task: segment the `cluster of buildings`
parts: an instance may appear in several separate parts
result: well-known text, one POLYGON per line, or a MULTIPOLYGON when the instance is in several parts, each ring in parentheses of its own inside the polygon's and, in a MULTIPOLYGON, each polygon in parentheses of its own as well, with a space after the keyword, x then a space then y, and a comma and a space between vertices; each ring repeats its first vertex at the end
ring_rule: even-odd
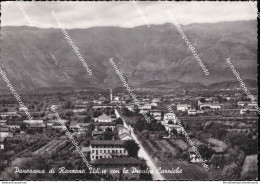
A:
POLYGON ((94 125, 95 129, 92 132, 92 136, 93 140, 90 141, 90 159, 93 160, 105 158, 123 157, 127 156, 127 152, 124 148, 123 146, 125 141, 128 140, 132 140, 131 131, 122 125, 121 124, 117 124, 114 120, 113 115, 109 115, 103 114, 101 115, 95 119, 94 125), (109 130, 113 132, 116 132, 119 138, 119 140, 107 140, 103 140, 102 138, 106 130, 109 130))
POLYGON ((3 150, 5 147, 5 139, 9 137, 13 137, 13 133, 11 132, 9 128, 0 128, 0 150, 3 150))
POLYGON ((0 117, 5 118, 22 117, 16 112, 18 111, 14 111, 12 112, 0 112, 0 117))
MULTIPOLYGON (((134 167, 140 169, 143 163, 139 159, 127 157, 128 155, 127 151, 124 147, 125 140, 133 140, 130 130, 122 125, 116 123, 117 117, 115 114, 109 115, 104 113, 95 118, 91 117, 94 130, 91 132, 92 138, 88 147, 81 146, 82 152, 88 155, 94 168, 115 169, 130 168, 134 167), (104 140, 104 133, 108 130, 117 135, 115 140, 114 136, 111 140, 104 140)), ((169 103, 174 104, 174 111, 179 114, 191 116, 202 114, 209 110, 209 111, 222 110, 225 104, 215 98, 207 97, 195 97, 195 95, 184 95, 180 96, 173 94, 176 96, 156 95, 158 96, 148 95, 140 95, 138 98, 141 109, 164 126, 167 132, 171 135, 171 131, 175 129, 179 134, 181 131, 181 126, 178 125, 176 119, 175 114, 164 112, 165 104, 169 103), (191 105, 191 101, 195 101, 195 106, 191 105), (204 99, 202 103, 202 98, 204 99)), ((75 99, 76 104, 72 104, 76 107, 72 109, 73 116, 79 118, 85 118, 86 116, 81 114, 87 111, 90 106, 93 111, 98 110, 103 111, 108 108, 114 109, 124 107, 134 113, 137 107, 128 94, 117 94, 117 96, 113 96, 112 90, 110 90, 109 98, 100 95, 98 98, 87 100, 78 100, 76 95, 75 99)), ((63 127, 52 112, 48 106, 46 106, 44 117, 32 120, 21 120, 22 123, 25 124, 28 129, 42 131, 46 129, 63 129, 63 127)), ((248 101, 236 101, 240 96, 223 96, 229 104, 232 101, 237 102, 238 109, 240 114, 255 112, 254 105, 248 101)), ((6 120, 0 120, 0 149, 4 149, 7 137, 13 137, 12 129, 14 125, 6 125, 6 120)), ((70 125, 68 120, 62 119, 63 122, 68 125, 68 129, 75 134, 83 134, 87 132, 90 123, 81 123, 77 121, 71 120, 70 125)), ((0 112, 0 116, 2 119, 21 118, 21 113, 14 111, 10 112, 0 112)), ((189 150, 190 159, 192 163, 200 162, 192 150, 189 150)), ((49 103, 55 103, 57 108, 61 109, 62 106, 59 101, 50 101, 49 103)), ((132 174, 126 177, 133 177, 132 174)), ((15 126, 19 127, 19 123, 15 126)))
MULTIPOLYGON (((125 127, 121 124, 116 124, 114 115, 109 115, 103 114, 95 118, 94 124, 93 122, 95 128, 92 132, 92 139, 90 143, 89 147, 82 147, 82 152, 88 155, 91 161, 92 166, 97 169, 106 170, 108 173, 111 170, 116 170, 121 171, 125 168, 130 170, 135 168, 139 171, 144 163, 136 158, 128 157, 128 153, 124 146, 125 141, 130 140, 134 140, 129 129, 125 127), (118 138, 115 141, 114 137, 110 140, 104 140, 104 133, 109 130, 117 134, 118 138)), ((136 178, 140 178, 138 173, 124 173, 124 179, 136 178)), ((113 176, 118 178, 120 175, 120 173, 114 173, 113 176)))
POLYGON ((238 101, 237 105, 239 106, 237 107, 241 108, 240 110, 240 114, 256 113, 257 113, 257 108, 256 110, 255 104, 250 101, 238 101))

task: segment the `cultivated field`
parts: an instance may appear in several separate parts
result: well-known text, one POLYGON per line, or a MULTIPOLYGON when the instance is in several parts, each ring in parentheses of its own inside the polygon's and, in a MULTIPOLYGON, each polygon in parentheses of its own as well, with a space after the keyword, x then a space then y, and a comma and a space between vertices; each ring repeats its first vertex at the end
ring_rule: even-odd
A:
POLYGON ((258 163, 257 156, 258 155, 248 155, 250 156, 246 156, 242 169, 241 174, 242 177, 248 174, 249 173, 251 173, 256 172, 256 174, 258 170, 257 161, 258 163))

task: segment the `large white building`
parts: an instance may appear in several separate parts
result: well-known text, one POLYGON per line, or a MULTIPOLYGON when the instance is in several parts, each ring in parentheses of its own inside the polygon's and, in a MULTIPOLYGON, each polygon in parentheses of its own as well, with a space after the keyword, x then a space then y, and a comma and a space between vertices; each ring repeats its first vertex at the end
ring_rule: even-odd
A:
POLYGON ((108 128, 110 128, 113 132, 116 126, 116 122, 97 122, 95 123, 94 124, 96 130, 100 130, 104 131, 108 128))
POLYGON ((18 115, 17 112, 1 112, 0 115, 2 118, 10 117, 14 117, 18 115))
POLYGON ((221 109, 223 105, 224 104, 214 103, 200 103, 199 105, 200 109, 206 108, 215 109, 221 109))
POLYGON ((188 115, 192 115, 203 114, 204 112, 202 110, 190 109, 188 111, 188 115))
POLYGON ((142 104, 141 109, 146 110, 151 110, 152 108, 152 104, 148 103, 147 103, 143 105, 142 104))
POLYGON ((257 109, 240 109, 240 114, 253 113, 257 113, 257 109))
POLYGON ((188 115, 196 115, 197 113, 196 109, 189 109, 188 111, 188 115))
POLYGON ((178 104, 177 107, 177 111, 184 111, 182 112, 189 110, 187 109, 191 109, 191 105, 187 104, 178 104))
POLYGON ((214 104, 215 103, 211 104, 210 108, 213 109, 220 109, 223 105, 218 103, 214 104))
POLYGON ((90 156, 91 160, 93 160, 105 158, 112 158, 122 156, 127 156, 128 154, 126 150, 125 150, 123 146, 124 142, 123 140, 91 140, 90 143, 90 156))
POLYGON ((176 121, 176 117, 175 114, 171 113, 168 113, 164 114, 164 121, 168 121, 167 122, 170 120, 172 120, 174 123, 176 121))

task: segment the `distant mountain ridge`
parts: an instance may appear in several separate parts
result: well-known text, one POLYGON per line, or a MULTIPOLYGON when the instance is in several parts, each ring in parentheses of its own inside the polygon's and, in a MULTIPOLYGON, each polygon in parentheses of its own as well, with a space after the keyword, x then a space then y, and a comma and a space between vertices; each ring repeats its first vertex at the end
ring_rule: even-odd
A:
MULTIPOLYGON (((77 29, 67 30, 69 35, 92 70, 93 74, 90 77, 84 67, 65 38, 60 29, 48 29, 32 28, 24 26, 18 27, 2 27, 1 32, 1 66, 6 72, 9 80, 18 91, 29 91, 44 88, 62 87, 83 88, 98 88, 103 89, 123 86, 114 69, 109 62, 109 59, 113 57, 115 62, 130 86, 134 88, 141 87, 148 87, 153 88, 157 86, 164 88, 167 84, 173 88, 186 86, 187 88, 200 87, 202 88, 206 86, 215 87, 217 82, 220 87, 226 81, 236 80, 235 76, 232 71, 226 63, 225 59, 229 57, 235 68, 243 79, 256 80, 257 76, 257 21, 238 21, 234 22, 225 22, 210 24, 192 24, 181 27, 191 43, 195 48, 203 63, 209 71, 209 76, 206 76, 202 70, 174 25, 169 23, 161 25, 141 26, 133 28, 109 27, 97 27, 85 29, 77 29)), ((0 89, 6 89, 4 81, 0 79, 0 89)))

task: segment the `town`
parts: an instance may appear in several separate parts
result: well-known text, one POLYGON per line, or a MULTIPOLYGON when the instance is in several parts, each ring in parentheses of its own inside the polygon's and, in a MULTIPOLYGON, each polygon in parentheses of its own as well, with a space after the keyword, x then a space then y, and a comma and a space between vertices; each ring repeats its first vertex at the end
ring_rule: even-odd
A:
MULTIPOLYGON (((217 91, 207 90, 187 91, 183 89, 175 92, 164 91, 158 92, 150 92, 143 90, 136 91, 141 108, 140 110, 126 91, 114 89, 96 91, 80 90, 68 93, 39 94, 21 95, 33 119, 29 121, 23 110, 18 105, 13 96, 9 95, 0 95, 0 178, 11 179, 14 168, 18 166, 22 169, 41 169, 41 163, 46 163, 45 170, 53 168, 87 169, 70 140, 64 133, 62 126, 50 109, 53 105, 79 145, 82 151, 95 170, 107 170, 106 174, 90 173, 78 174, 69 174, 65 177, 58 174, 51 175, 46 173, 36 177, 52 179, 57 178, 62 179, 115 180, 146 180, 213 179, 218 180, 253 179, 257 178, 257 136, 257 124, 258 118, 256 109, 241 89, 222 89, 217 91), (167 111, 167 106, 171 107, 208 165, 210 170, 206 172, 200 163, 201 161, 197 156, 181 132, 181 126, 177 124, 175 115, 167 111), (133 169, 140 170, 155 169, 167 170, 182 169, 181 173, 154 172, 142 173, 122 173, 123 169, 133 169), (140 111, 146 112, 152 122, 147 123, 140 111), (29 162, 35 162, 34 166, 30 166, 29 162), (110 172, 115 169, 121 172, 110 172)), ((15 178, 33 179, 35 174, 16 173, 15 178)), ((254 91, 256 100, 258 91, 254 91)))

